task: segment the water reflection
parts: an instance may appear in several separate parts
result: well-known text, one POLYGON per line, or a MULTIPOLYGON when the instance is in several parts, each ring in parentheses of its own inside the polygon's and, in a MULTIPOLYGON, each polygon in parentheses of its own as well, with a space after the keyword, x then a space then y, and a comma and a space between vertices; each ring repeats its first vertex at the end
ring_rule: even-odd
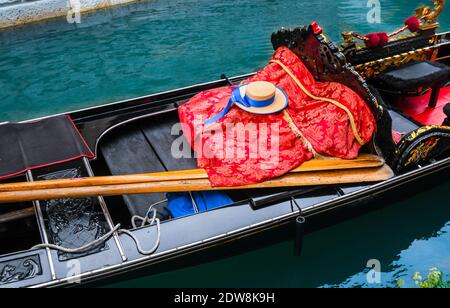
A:
POLYGON ((450 261, 448 244, 450 241, 450 222, 449 222, 433 235, 427 238, 414 239, 407 248, 401 251, 392 262, 387 265, 381 275, 381 284, 369 284, 366 279, 367 269, 359 272, 351 276, 341 283, 333 285, 326 284, 322 287, 396 287, 396 282, 400 279, 405 281, 405 287, 414 287, 413 277, 415 272, 420 271, 424 278, 431 268, 435 267, 447 274, 446 277, 450 279, 450 261))
MULTIPOLYGON (((433 189, 413 196, 404 201, 317 232, 308 235, 305 239, 303 253, 300 258, 293 256, 293 241, 289 240, 246 253, 234 256, 188 268, 124 282, 111 286, 130 287, 136 286, 155 287, 320 287, 395 287, 398 279, 404 279, 407 286, 413 286, 412 278, 416 270, 425 275, 431 267, 437 267, 447 274, 446 279, 450 280, 450 223, 448 219, 450 212, 447 195, 450 184, 443 184, 433 189), (367 271, 366 264, 369 259, 376 259, 381 262, 381 284, 369 284, 366 279, 367 271)), ((286 234, 278 234, 280 238, 286 234)))
MULTIPOLYGON (((82 14, 82 24, 68 24, 64 18, 0 32, 0 98, 1 102, 0 121, 17 120, 104 103, 216 79, 223 73, 234 75, 250 72, 262 67, 273 52, 270 43, 270 33, 282 26, 297 26, 317 20, 335 41, 340 41, 340 32, 347 30, 356 30, 362 33, 373 31, 391 31, 399 27, 420 1, 382 1, 382 24, 368 24, 365 19, 368 11, 365 0, 317 0, 305 1, 291 0, 279 1, 265 0, 219 1, 197 0, 154 0, 118 7, 112 10, 101 10, 95 13, 82 14)), ((449 26, 450 21, 448 15, 440 20, 444 28, 449 26)))

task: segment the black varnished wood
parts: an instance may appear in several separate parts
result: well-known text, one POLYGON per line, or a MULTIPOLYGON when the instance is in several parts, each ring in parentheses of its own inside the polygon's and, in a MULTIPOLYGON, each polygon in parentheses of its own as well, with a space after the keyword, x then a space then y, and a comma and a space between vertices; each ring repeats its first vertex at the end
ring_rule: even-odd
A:
MULTIPOLYGON (((177 112, 172 112, 172 113, 162 116, 153 117, 147 121, 142 121, 141 126, 144 134, 156 153, 166 169, 172 171, 178 170, 197 169, 197 163, 195 158, 194 158, 192 150, 190 150, 191 156, 188 158, 175 158, 172 154, 172 145, 176 138, 185 138, 179 135, 171 135, 172 129, 179 121, 177 112)), ((177 129, 175 133, 179 133, 177 129)))
POLYGON ((148 117, 155 113, 160 113, 168 110, 172 110, 177 107, 173 104, 163 104, 150 108, 130 109, 122 110, 122 113, 111 113, 99 115, 92 115, 92 117, 81 120, 76 120, 74 121, 77 127, 92 150, 97 154, 97 150, 98 144, 107 132, 111 133, 116 127, 120 127, 121 123, 128 122, 148 117))
POLYGON ((420 36, 393 42, 385 46, 380 48, 365 49, 357 50, 359 49, 346 50, 345 53, 348 61, 354 65, 364 64, 368 62, 393 56, 395 55, 430 46, 430 36, 420 36))
MULTIPOLYGON (((117 133, 113 135, 102 143, 100 148, 107 165, 113 175, 119 175, 145 173, 158 172, 165 171, 165 169, 154 151, 147 141, 140 129, 135 125, 122 129, 117 133)), ((158 193, 153 194, 135 195, 129 195, 123 196, 126 204, 132 215, 146 216, 145 215, 150 205, 165 199, 164 194, 158 193)), ((163 206, 159 206, 158 210, 162 211, 161 215, 168 214, 164 211, 163 206)))

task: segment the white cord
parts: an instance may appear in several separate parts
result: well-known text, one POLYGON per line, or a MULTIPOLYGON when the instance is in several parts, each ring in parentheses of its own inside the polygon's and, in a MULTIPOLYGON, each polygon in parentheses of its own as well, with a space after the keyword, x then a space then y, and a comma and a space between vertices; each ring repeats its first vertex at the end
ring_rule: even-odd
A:
POLYGON ((142 249, 142 248, 139 241, 135 236, 134 234, 127 230, 120 230, 117 232, 122 233, 128 235, 135 243, 137 247, 138 252, 143 255, 150 255, 154 253, 156 251, 160 244, 160 237, 161 233, 160 228, 160 219, 156 218, 156 212, 154 209, 154 215, 152 221, 150 225, 153 225, 156 220, 157 230, 157 237, 156 241, 154 245, 151 249, 147 251, 142 249))
POLYGON ((114 233, 120 229, 120 224, 118 224, 110 231, 101 237, 81 247, 72 249, 63 247, 57 245, 49 244, 39 244, 37 245, 32 247, 32 249, 40 249, 47 248, 63 252, 64 253, 74 254, 81 253, 88 251, 95 248, 96 247, 109 239, 114 233))
POLYGON ((150 213, 153 209, 153 207, 166 202, 169 200, 167 199, 165 199, 150 205, 145 215, 145 217, 140 217, 142 216, 136 215, 132 216, 131 221, 133 228, 134 229, 145 226, 148 221, 150 224, 151 225, 153 225, 154 222, 156 217, 156 211, 154 211, 154 215, 151 221, 152 222, 149 222, 149 215, 150 213), (136 222, 136 220, 140 220, 141 222, 141 226, 138 226, 136 222))
MULTIPOLYGON (((65 253, 74 254, 82 253, 93 249, 106 241, 116 232, 120 234, 126 234, 135 242, 138 252, 143 255, 151 255, 156 251, 160 244, 161 229, 160 226, 160 219, 157 218, 157 211, 153 208, 153 216, 150 222, 151 227, 156 221, 157 231, 157 237, 156 241, 154 245, 151 249, 147 251, 142 248, 139 241, 134 234, 127 230, 120 229, 120 224, 116 225, 113 229, 101 237, 79 248, 71 249, 51 244, 40 244, 31 248, 34 249, 46 249, 46 248, 58 251, 65 253)), ((146 219, 140 218, 144 221, 142 226, 144 226, 148 219, 149 214, 155 204, 153 204, 149 209, 146 215, 146 219)))

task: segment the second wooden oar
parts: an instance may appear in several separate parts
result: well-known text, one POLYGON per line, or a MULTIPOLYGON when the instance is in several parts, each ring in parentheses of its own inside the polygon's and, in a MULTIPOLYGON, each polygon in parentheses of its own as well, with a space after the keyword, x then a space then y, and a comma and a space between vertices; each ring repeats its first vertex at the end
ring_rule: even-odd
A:
MULTIPOLYGON (((17 191, 39 189, 51 189, 58 188, 81 187, 109 185, 148 183, 153 182, 190 180, 199 179, 207 179, 207 174, 205 170, 201 169, 188 170, 164 172, 142 174, 122 175, 93 177, 37 181, 32 182, 10 183, 0 185, 0 192, 17 191)), ((365 168, 375 168, 384 165, 384 160, 374 155, 366 154, 361 154, 357 159, 351 160, 347 160, 331 158, 325 158, 315 159, 305 162, 299 167, 289 173, 311 172, 333 170, 343 170, 365 168)))
POLYGON ((4 223, 6 223, 30 217, 33 217, 35 214, 33 206, 28 208, 26 208, 19 210, 2 214, 0 216, 0 225, 4 223))
POLYGON ((258 184, 235 187, 216 187, 212 186, 208 179, 183 180, 114 185, 79 187, 16 191, 0 192, 0 203, 6 203, 67 198, 78 198, 100 196, 105 196, 170 192, 198 191, 217 190, 246 189, 254 189, 284 187, 293 187, 323 185, 357 183, 376 182, 386 180, 392 178, 394 174, 388 166, 384 164, 384 167, 334 171, 325 171, 290 174, 258 184))

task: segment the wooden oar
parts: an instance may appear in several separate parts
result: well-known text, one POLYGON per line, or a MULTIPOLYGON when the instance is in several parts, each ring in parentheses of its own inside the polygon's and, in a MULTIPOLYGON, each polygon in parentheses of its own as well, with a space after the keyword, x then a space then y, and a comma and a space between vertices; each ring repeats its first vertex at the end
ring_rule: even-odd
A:
POLYGON ((0 215, 0 225, 4 223, 10 222, 34 216, 35 214, 33 206, 28 208, 26 208, 19 210, 15 211, 6 213, 0 215))
POLYGON ((235 187, 213 187, 208 179, 179 180, 130 184, 95 186, 60 188, 16 191, 0 192, 0 203, 6 203, 39 200, 70 198, 76 198, 100 196, 105 196, 170 192, 198 191, 219 190, 246 189, 307 186, 337 184, 376 182, 386 180, 394 176, 392 170, 386 165, 376 168, 365 168, 348 170, 295 173, 289 174, 282 177, 257 184, 235 187))
MULTIPOLYGON (((109 185, 132 184, 168 181, 192 180, 197 179, 207 179, 207 174, 205 170, 201 169, 141 174, 123 175, 95 177, 66 179, 51 180, 16 183, 9 183, 0 185, 0 192, 17 191, 25 190, 44 189, 94 186, 109 185)), ((362 154, 357 159, 351 160, 347 160, 332 158, 313 159, 304 163, 299 167, 290 172, 294 173, 334 170, 343 170, 365 168, 375 168, 384 165, 384 160, 374 155, 366 154, 362 154)))

